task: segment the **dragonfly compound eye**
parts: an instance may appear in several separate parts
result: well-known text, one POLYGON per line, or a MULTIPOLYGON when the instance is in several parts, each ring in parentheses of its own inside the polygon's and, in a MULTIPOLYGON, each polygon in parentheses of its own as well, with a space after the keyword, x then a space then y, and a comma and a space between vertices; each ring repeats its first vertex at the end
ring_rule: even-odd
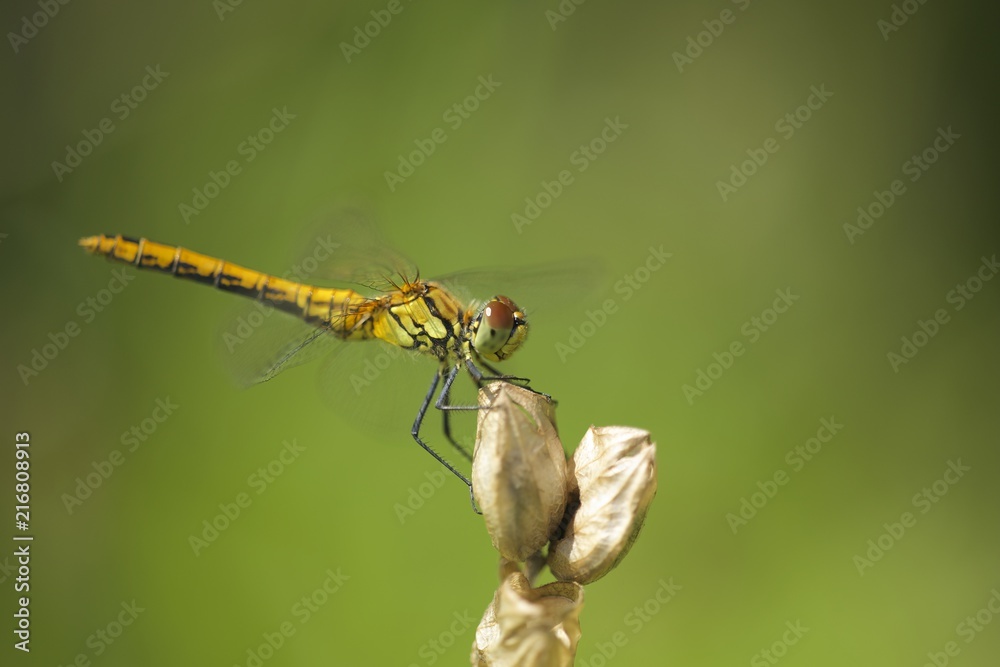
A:
POLYGON ((506 296, 496 296, 485 305, 481 313, 473 344, 477 352, 490 360, 499 361, 505 359, 520 346, 527 334, 527 324, 523 314, 514 302, 506 296))

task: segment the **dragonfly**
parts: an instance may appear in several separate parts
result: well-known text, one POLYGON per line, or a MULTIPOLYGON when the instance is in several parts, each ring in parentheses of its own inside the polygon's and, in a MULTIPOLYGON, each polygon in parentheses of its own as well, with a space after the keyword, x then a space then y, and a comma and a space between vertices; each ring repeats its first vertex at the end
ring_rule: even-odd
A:
POLYGON ((415 442, 468 487, 475 507, 471 481, 421 437, 421 427, 431 403, 444 414, 444 433, 451 444, 469 461, 472 455, 453 438, 448 416, 451 411, 480 410, 480 406, 451 405, 450 392, 457 377, 464 368, 477 386, 496 380, 516 383, 530 389, 528 378, 504 374, 490 364, 508 359, 525 342, 529 327, 524 311, 509 297, 498 293, 481 305, 463 303, 444 282, 421 279, 418 271, 411 275, 397 265, 395 276, 381 275, 388 285, 379 296, 366 296, 348 287, 320 287, 254 270, 181 247, 126 236, 101 234, 80 239, 79 245, 90 254, 199 283, 256 300, 307 323, 311 327, 308 337, 277 357, 259 380, 270 379, 288 365, 307 345, 326 335, 344 341, 378 340, 437 360, 438 367, 413 423, 410 433, 415 442))

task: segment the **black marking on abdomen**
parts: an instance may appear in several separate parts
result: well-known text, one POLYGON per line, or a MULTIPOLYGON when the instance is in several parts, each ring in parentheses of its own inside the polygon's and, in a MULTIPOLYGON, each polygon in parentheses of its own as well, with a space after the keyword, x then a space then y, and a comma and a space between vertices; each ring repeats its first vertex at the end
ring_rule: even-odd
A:
POLYGON ((218 277, 216 286, 221 290, 253 298, 258 295, 257 286, 245 287, 237 276, 223 272, 218 277))
POLYGON ((194 265, 179 261, 174 268, 174 274, 176 277, 188 279, 201 284, 213 285, 216 281, 214 275, 204 275, 198 272, 197 267, 194 265))

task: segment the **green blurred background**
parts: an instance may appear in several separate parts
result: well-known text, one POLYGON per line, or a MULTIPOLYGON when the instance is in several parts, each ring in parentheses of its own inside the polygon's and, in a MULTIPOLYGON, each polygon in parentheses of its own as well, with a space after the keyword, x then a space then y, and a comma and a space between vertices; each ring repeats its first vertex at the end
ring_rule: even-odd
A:
MULTIPOLYGON (((460 484, 448 478, 411 516, 396 512, 438 468, 401 433, 387 445, 342 413, 324 411, 309 368, 243 392, 233 387, 219 359, 218 334, 236 298, 143 272, 94 317, 79 305, 99 296, 118 267, 88 257, 75 246, 80 235, 120 232, 184 246, 277 274, 288 268, 303 228, 319 211, 359 206, 430 275, 474 267, 600 256, 608 271, 600 288, 537 323, 529 343, 511 365, 560 399, 559 423, 569 448, 591 423, 642 425, 658 441, 659 491, 641 538, 620 568, 588 589, 578 665, 867 664, 997 664, 1000 575, 997 343, 1000 280, 987 281, 961 309, 947 296, 998 252, 995 109, 986 103, 996 71, 995 13, 980 3, 908 3, 912 15, 885 39, 877 21, 892 21, 892 3, 568 3, 534 6, 411 3, 326 6, 321 3, 188 3, 69 3, 0 59, 6 93, 0 264, 9 308, 2 335, 5 516, 11 517, 12 434, 30 431, 33 457, 32 653, 28 658, 10 648, 13 573, 4 561, 5 664, 175 665, 239 665, 285 622, 295 629, 265 665, 466 665, 474 628, 496 585, 496 555, 460 484), (212 544, 195 555, 187 539, 242 492, 253 501, 212 544), (178 208, 232 159, 242 169, 205 209, 186 223, 178 208), (413 174, 390 190, 384 175, 439 127, 447 137, 413 174), (115 127, 73 171, 58 178, 52 165, 107 117, 115 127), (68 511, 63 497, 117 449, 125 460, 83 503, 68 511), (574 179, 533 222, 518 229, 511 219, 565 169, 574 179), (247 478, 293 440, 304 449, 259 496, 247 478), (888 357, 941 308, 948 318, 911 360, 894 368, 888 357), (295 118, 249 163, 238 146, 285 107, 295 118), (80 332, 27 383, 18 370, 72 321, 80 332), (905 190, 863 234, 850 239, 844 229, 898 180, 905 190), (169 73, 124 119, 114 100, 142 82, 148 66, 169 73), (501 84, 457 127, 442 114, 475 92, 481 76, 501 84), (950 127, 957 137, 914 182, 905 164, 950 127), (179 406, 132 452, 121 436, 153 416, 158 399, 179 406), (823 418, 844 425, 804 466, 785 454, 816 436, 823 418), (778 149, 724 200, 717 185, 766 145, 778 149), (328 570, 350 577, 305 619, 299 601, 324 585, 328 570), (594 161, 572 154, 599 137, 607 118, 627 125, 594 161), (391 20, 347 61, 344 49, 374 17, 391 20), (110 644, 100 638, 132 601, 144 610, 110 644), (799 297, 787 311, 770 320, 776 289, 799 297), (598 329, 583 325, 607 298, 615 310, 598 329), (673 256, 650 275, 639 269, 660 246, 673 256), (558 354, 576 327, 592 333, 573 354, 558 354), (684 394, 701 370, 716 377, 702 395, 684 394), (638 271, 641 287, 630 295, 615 284, 638 271), (899 538, 887 533, 906 511, 914 516, 899 538), (951 462, 970 470, 942 482, 951 462), (735 341, 745 352, 728 363, 725 353, 735 341), (663 583, 682 586, 664 603, 663 583)), ((19 33, 40 5, 18 1, 3 6, 4 33, 19 33)), ((399 407, 407 421, 420 395, 399 407)))

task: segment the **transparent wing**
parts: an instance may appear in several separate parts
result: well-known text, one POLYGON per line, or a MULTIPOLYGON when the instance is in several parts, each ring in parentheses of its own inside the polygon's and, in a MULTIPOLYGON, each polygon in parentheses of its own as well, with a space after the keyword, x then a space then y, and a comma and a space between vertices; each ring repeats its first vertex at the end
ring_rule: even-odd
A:
POLYGON ((317 359, 327 354, 342 343, 322 329, 261 303, 256 303, 251 306, 240 309, 226 319, 217 336, 217 346, 220 359, 236 383, 243 388, 271 379, 282 371, 317 359))
POLYGON ((484 303, 495 295, 501 294, 509 297, 523 309, 529 320, 539 317, 549 319, 577 306, 582 308, 588 304, 604 283, 604 267, 598 259, 576 259, 529 266, 466 270, 435 278, 467 305, 484 303))
POLYGON ((303 234, 301 259, 295 264, 299 269, 296 281, 330 286, 359 288, 368 296, 393 289, 400 279, 414 279, 418 273, 417 266, 404 254, 391 246, 371 220, 355 209, 319 217, 303 234))

